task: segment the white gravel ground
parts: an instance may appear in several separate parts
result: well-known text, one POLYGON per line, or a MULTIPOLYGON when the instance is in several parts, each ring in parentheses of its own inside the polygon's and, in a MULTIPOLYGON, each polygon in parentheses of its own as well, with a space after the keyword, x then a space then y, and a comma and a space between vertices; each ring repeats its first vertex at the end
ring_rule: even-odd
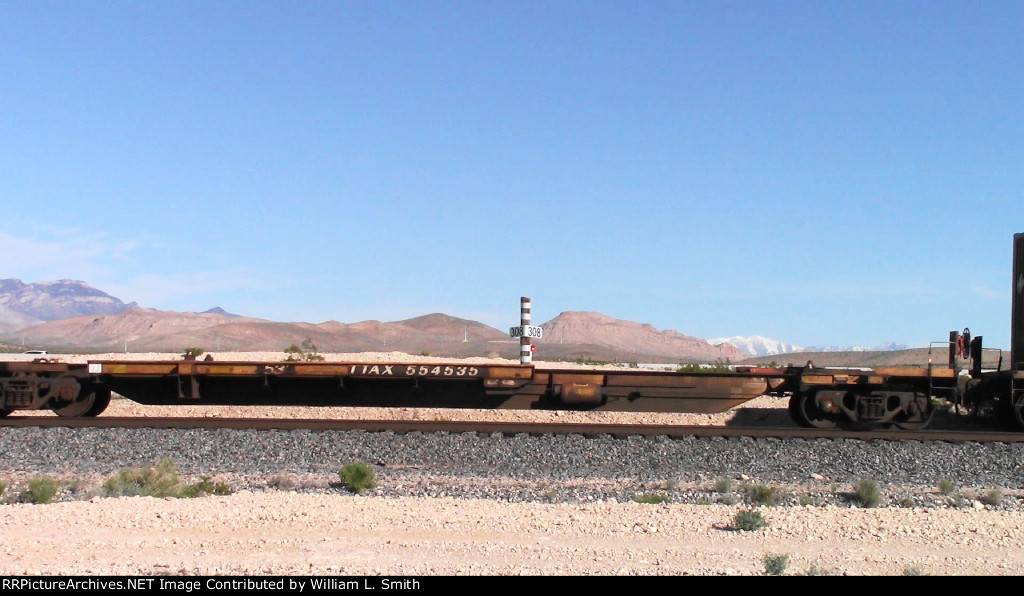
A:
POLYGON ((578 505, 518 504, 476 500, 384 498, 338 494, 302 494, 273 491, 194 499, 106 498, 46 505, 6 504, 0 524, 0 574, 217 574, 474 575, 520 574, 763 575, 766 554, 790 555, 788 573, 826 572, 836 574, 893 575, 913 571, 936 575, 1024 574, 1024 515, 985 511, 814 507, 764 508, 769 528, 752 532, 731 531, 737 506, 649 505, 610 502, 578 505))

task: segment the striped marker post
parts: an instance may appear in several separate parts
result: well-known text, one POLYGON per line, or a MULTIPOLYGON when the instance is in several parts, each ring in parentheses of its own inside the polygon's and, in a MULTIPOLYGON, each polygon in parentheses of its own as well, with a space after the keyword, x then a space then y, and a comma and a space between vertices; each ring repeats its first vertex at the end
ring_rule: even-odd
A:
MULTIPOLYGON (((532 362, 531 341, 527 333, 523 332, 520 338, 520 358, 521 364, 528 364, 532 362)), ((532 317, 531 312, 532 302, 530 297, 521 297, 521 325, 524 330, 531 326, 532 317)))
POLYGON ((532 352, 531 339, 541 339, 543 331, 542 327, 531 325, 531 299, 527 297, 521 297, 521 325, 517 327, 511 327, 509 333, 511 337, 520 339, 520 358, 521 364, 527 364, 531 363, 532 357, 532 352))

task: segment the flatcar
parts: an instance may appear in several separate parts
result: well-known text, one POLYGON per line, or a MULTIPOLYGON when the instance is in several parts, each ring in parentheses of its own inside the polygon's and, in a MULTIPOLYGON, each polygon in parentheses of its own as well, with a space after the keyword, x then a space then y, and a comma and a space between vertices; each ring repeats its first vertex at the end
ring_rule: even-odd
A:
POLYGON ((50 409, 62 417, 96 416, 108 406, 112 391, 139 403, 158 405, 179 404, 346 406, 541 409, 720 413, 768 392, 783 379, 779 371, 690 374, 636 370, 602 371, 571 369, 541 370, 530 364, 400 363, 300 362, 217 362, 187 356, 175 361, 93 361, 83 364, 40 361, 0 363, 0 414, 5 416, 16 410, 50 409))

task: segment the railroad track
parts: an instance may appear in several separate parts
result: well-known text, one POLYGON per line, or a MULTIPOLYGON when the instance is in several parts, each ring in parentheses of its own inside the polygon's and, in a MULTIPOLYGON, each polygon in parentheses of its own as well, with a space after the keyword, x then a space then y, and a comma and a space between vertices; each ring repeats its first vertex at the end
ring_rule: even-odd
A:
POLYGON ((849 431, 780 427, 633 424, 549 423, 415 420, 340 420, 197 417, 125 417, 69 418, 49 416, 28 416, 0 419, 0 427, 131 428, 176 429, 295 430, 324 430, 411 433, 457 433, 555 435, 567 435, 628 437, 632 436, 681 438, 699 436, 740 437, 793 439, 844 439, 897 441, 1007 443, 1024 442, 1024 434, 1017 432, 962 430, 925 430, 921 431, 889 430, 849 431))

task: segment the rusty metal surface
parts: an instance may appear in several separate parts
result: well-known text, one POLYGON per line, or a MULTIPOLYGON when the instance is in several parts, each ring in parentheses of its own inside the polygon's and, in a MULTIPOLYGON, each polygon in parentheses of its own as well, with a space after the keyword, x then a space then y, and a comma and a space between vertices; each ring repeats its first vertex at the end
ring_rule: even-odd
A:
POLYGON ((163 362, 91 361, 89 371, 114 391, 141 403, 175 403, 186 398, 207 403, 244 403, 284 405, 322 404, 406 407, 590 409, 596 410, 713 413, 723 412, 763 394, 784 381, 785 373, 780 369, 759 369, 753 372, 696 374, 668 373, 662 371, 563 369, 538 370, 531 365, 444 363, 358 363, 336 362, 290 363, 215 362, 189 359, 163 362))
POLYGON ((84 371, 86 365, 80 364, 70 364, 48 359, 35 359, 31 361, 17 360, 0 361, 0 374, 50 373, 62 373, 72 371, 84 371))
POLYGON ((183 375, 239 377, 256 376, 318 377, 329 376, 349 376, 369 378, 406 378, 419 377, 459 379, 457 378, 492 376, 503 378, 521 378, 529 376, 533 367, 510 365, 495 366, 466 364, 455 360, 449 363, 375 363, 323 362, 262 362, 200 361, 186 359, 169 361, 90 361, 89 365, 95 366, 94 374, 117 376, 125 375, 140 376, 179 374, 183 375))
POLYGON ((1024 233, 1014 234, 1013 243, 1013 276, 1011 294, 1011 362, 1010 369, 1015 370, 1024 370, 1024 233))

